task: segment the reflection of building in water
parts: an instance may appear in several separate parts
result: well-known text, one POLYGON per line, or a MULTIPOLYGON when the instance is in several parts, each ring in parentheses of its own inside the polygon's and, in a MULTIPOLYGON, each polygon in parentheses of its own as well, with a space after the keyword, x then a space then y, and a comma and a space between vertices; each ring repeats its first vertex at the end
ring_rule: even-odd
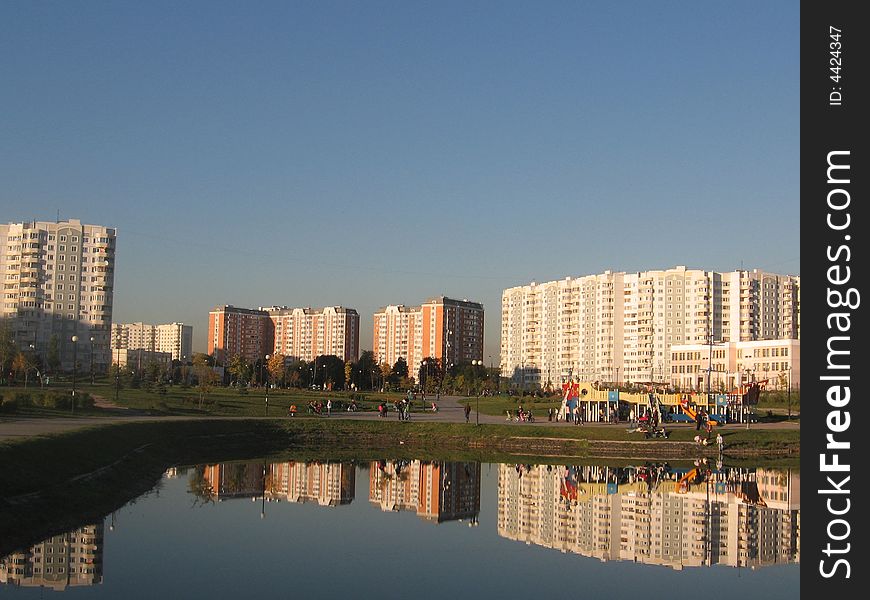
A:
POLYGON ((261 461, 225 463, 205 466, 202 475, 204 486, 210 497, 216 499, 239 498, 258 498, 264 495, 271 500, 278 499, 294 502, 316 502, 324 506, 336 506, 350 503, 354 499, 355 471, 350 463, 290 462, 265 464, 261 461))
POLYGON ((480 464, 468 462, 423 462, 415 461, 373 461, 370 470, 370 502, 379 505, 383 511, 415 511, 421 518, 439 523, 447 521, 476 518, 480 509, 480 464))
POLYGON ((349 463, 310 463, 286 462, 269 464, 269 475, 267 481, 268 494, 273 498, 277 497, 292 502, 316 502, 322 506, 336 506, 352 503, 355 492, 355 467, 349 463))
POLYGON ((219 499, 257 497, 263 494, 264 486, 263 476, 265 465, 263 461, 257 462, 235 462, 206 465, 203 472, 203 479, 213 498, 219 499))
POLYGON ((498 531, 503 537, 606 560, 627 560, 679 568, 712 564, 755 567, 799 561, 800 517, 799 474, 790 471, 748 470, 730 469, 708 473, 699 469, 677 474, 649 468, 564 467, 499 465, 498 531))
POLYGON ((60 591, 69 586, 84 586, 102 583, 104 531, 102 523, 82 527, 70 532, 52 537, 23 551, 17 552, 0 559, 0 583, 29 587, 44 586, 60 591))

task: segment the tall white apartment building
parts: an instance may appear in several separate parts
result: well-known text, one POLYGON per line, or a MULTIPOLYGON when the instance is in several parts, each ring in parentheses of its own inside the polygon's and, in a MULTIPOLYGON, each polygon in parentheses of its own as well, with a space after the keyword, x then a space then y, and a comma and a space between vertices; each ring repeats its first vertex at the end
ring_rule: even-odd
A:
POLYGON ((328 306, 323 308, 294 308, 282 307, 260 308, 270 316, 274 333, 274 351, 282 354, 287 358, 313 361, 317 356, 334 355, 345 361, 357 361, 359 353, 359 315, 355 309, 338 306, 328 306))
POLYGON ((717 564, 738 567, 760 567, 800 562, 800 474, 790 470, 774 471, 729 469, 728 478, 680 487, 676 480, 667 480, 652 488, 645 480, 605 479, 600 475, 618 475, 606 467, 597 466, 548 468, 541 464, 519 471, 513 466, 503 464, 498 467, 497 532, 505 538, 607 561, 620 560, 679 569, 717 564), (760 501, 750 502, 746 491, 755 490, 760 501))
POLYGON ((548 381, 555 385, 571 377, 615 382, 666 381, 670 375, 671 345, 706 343, 711 339, 722 342, 767 339, 795 339, 799 337, 799 277, 757 271, 710 272, 678 266, 673 269, 632 273, 606 271, 600 274, 505 289, 502 296, 501 374, 522 385, 546 386, 548 381))
POLYGON ((126 324, 113 324, 112 329, 112 351, 141 349, 153 352, 171 353, 173 360, 189 361, 192 357, 192 326, 177 322, 166 324, 154 325, 139 322, 126 324))
POLYGON ((3 280, 2 325, 9 327, 20 351, 35 353, 45 365, 56 355, 61 370, 72 370, 74 359, 80 366, 93 364, 95 372, 105 372, 110 364, 110 338, 113 302, 116 229, 102 226, 83 224, 77 219, 55 222, 32 222, 0 224, 0 276, 3 280))

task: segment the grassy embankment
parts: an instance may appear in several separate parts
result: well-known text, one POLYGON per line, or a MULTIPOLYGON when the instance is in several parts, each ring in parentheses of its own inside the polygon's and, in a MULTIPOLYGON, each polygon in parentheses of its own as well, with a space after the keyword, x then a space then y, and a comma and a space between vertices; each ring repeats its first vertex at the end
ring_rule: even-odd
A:
MULTIPOLYGON (((95 398, 102 398, 124 408, 156 415, 229 416, 266 416, 266 390, 262 388, 242 389, 216 386, 204 394, 195 387, 176 385, 162 388, 128 387, 117 390, 111 382, 98 380, 95 384, 79 381, 76 388, 80 393, 86 393, 95 398)), ((274 389, 268 391, 268 416, 287 416, 290 404, 296 404, 299 414, 305 413, 309 402, 333 400, 334 406, 339 403, 345 407, 350 403, 352 397, 356 398, 359 411, 375 411, 378 403, 384 400, 391 403, 404 396, 398 393, 348 392, 340 391, 328 392, 294 389, 282 390, 274 389)), ((21 386, 0 388, 0 396, 9 399, 26 396, 34 400, 45 393, 68 392, 72 389, 70 381, 62 381, 44 389, 31 385, 26 390, 21 386)), ((67 416, 71 410, 50 408, 26 400, 19 402, 14 413, 20 416, 67 416)), ((76 414, 106 414, 103 410, 77 408, 76 414)))

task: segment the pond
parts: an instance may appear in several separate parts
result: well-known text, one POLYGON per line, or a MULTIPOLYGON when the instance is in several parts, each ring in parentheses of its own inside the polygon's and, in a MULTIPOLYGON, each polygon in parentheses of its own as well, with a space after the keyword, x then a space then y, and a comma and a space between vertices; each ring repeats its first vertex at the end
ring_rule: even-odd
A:
POLYGON ((543 597, 793 598, 799 596, 800 474, 792 469, 730 467, 702 462, 678 467, 662 463, 615 466, 572 464, 500 464, 389 459, 360 462, 272 462, 261 460, 170 468, 154 489, 103 518, 0 559, 0 596, 29 598, 53 589, 73 597, 120 598, 335 597, 348 594, 363 598, 518 598, 543 597))

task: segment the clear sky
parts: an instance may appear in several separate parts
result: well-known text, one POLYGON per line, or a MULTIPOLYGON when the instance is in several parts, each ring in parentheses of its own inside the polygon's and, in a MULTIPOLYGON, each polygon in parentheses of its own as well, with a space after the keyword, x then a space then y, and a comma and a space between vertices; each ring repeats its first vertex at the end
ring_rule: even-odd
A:
POLYGON ((194 350, 204 350, 208 310, 217 305, 353 306, 361 315, 360 347, 372 348, 372 312, 389 303, 415 304, 439 294, 482 301, 487 312, 485 353, 498 362, 501 291, 517 285, 614 270, 637 271, 682 265, 709 270, 756 269, 799 274, 799 7, 797 2, 349 2, 5 1, 0 4, 0 222, 73 218, 119 228, 114 322, 184 322, 194 325, 194 350))

